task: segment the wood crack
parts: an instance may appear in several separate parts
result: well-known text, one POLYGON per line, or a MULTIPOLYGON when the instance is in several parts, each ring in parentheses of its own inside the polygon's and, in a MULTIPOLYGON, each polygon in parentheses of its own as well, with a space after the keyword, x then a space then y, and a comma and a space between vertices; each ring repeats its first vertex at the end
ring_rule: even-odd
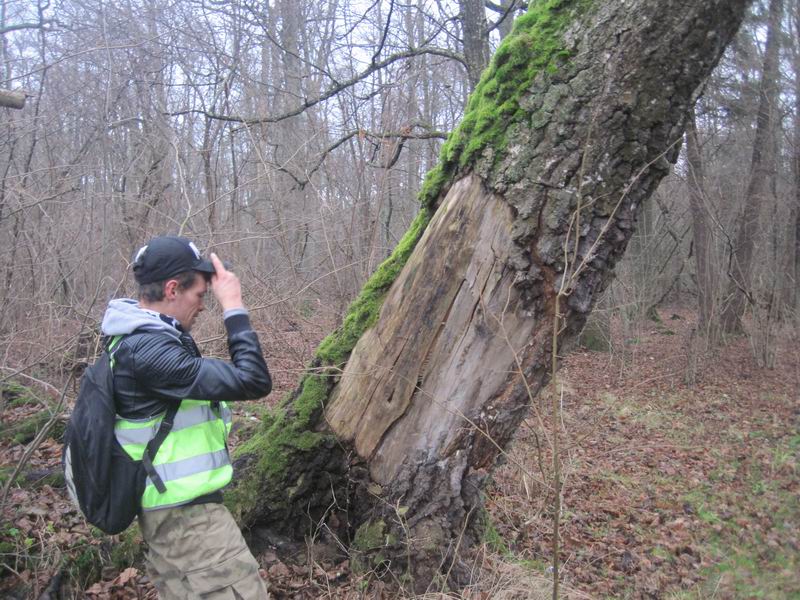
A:
MULTIPOLYGON (((357 424, 354 430, 357 432, 361 430, 363 421, 366 415, 370 410, 376 393, 380 387, 380 383, 383 377, 380 377, 377 383, 373 386, 368 400, 364 403, 362 412, 358 417, 357 424)), ((407 337, 403 339, 402 345, 396 355, 391 367, 380 367, 383 369, 391 375, 391 374, 396 372, 396 366, 401 357, 402 357, 409 338, 407 337)), ((389 403, 394 396, 394 390, 389 399, 389 403)))
MULTIPOLYGON (((420 367, 413 390, 406 403, 403 411, 386 426, 380 438, 374 446, 369 458, 371 460, 379 450, 398 422, 400 422, 413 404, 415 399, 422 388, 423 381, 429 367, 431 351, 436 345, 446 325, 456 300, 459 296, 466 282, 463 278, 456 291, 452 296, 444 316, 441 320, 435 334, 431 340, 420 363, 420 367)), ((393 388, 392 397, 396 388, 396 383, 393 388)))

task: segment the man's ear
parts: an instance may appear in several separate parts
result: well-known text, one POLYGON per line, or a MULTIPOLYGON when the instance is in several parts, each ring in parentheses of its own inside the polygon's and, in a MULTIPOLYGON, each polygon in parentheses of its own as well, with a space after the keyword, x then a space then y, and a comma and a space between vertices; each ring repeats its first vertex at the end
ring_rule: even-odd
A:
POLYGON ((173 300, 177 296, 178 282, 176 279, 171 279, 166 281, 164 285, 164 300, 173 300))

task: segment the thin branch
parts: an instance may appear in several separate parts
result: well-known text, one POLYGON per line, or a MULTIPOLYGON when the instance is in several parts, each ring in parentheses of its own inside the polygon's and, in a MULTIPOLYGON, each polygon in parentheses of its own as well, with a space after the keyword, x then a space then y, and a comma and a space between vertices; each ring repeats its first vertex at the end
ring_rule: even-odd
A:
POLYGON ((508 7, 503 7, 487 1, 485 4, 487 8, 489 8, 495 12, 502 13, 498 20, 490 25, 486 30, 486 34, 488 34, 492 31, 497 28, 516 10, 527 10, 527 3, 522 2, 518 3, 517 0, 512 0, 508 7))
POLYGON ((56 23, 55 19, 45 19, 37 23, 26 23, 26 22, 0 27, 0 35, 1 35, 15 31, 35 29, 44 29, 46 25, 56 23))
MULTIPOLYGON (((34 377, 23 372, 18 371, 10 367, 0 365, 0 370, 12 372, 12 376, 20 377, 28 380, 38 385, 52 393, 54 397, 58 397, 60 392, 56 387, 49 383, 40 379, 34 377)), ((5 377, 2 382, 6 381, 5 377)))
MULTIPOLYGON (((499 13, 503 13, 508 11, 508 7, 505 7, 499 4, 495 3, 490 0, 485 0, 484 4, 486 8, 494 12, 499 13)), ((517 3, 516 0, 513 0, 511 4, 512 8, 516 3, 516 8, 523 10, 527 10, 528 6, 527 2, 521 2, 517 3)))
MULTIPOLYGON (((433 129, 429 126, 421 123, 413 123, 398 131, 372 132, 362 129, 355 129, 344 134, 322 151, 316 161, 307 169, 302 177, 296 175, 283 165, 276 165, 276 170, 283 172, 293 179, 298 188, 303 189, 310 181, 313 174, 320 169, 329 154, 355 136, 380 140, 395 138, 400 140, 400 147, 408 139, 422 140, 437 139, 446 140, 450 133, 433 129), (418 128, 428 129, 420 132, 414 132, 413 128, 418 128)), ((389 169, 399 157, 399 151, 392 161, 388 161, 386 165, 370 165, 389 169)))
POLYGON ((395 4, 394 0, 390 0, 389 12, 387 17, 385 26, 382 32, 381 38, 380 42, 373 55, 371 61, 371 65, 375 65, 385 45, 389 30, 394 9, 395 4))
POLYGON ((383 60, 372 64, 360 73, 345 81, 338 83, 314 98, 304 100, 299 106, 278 115, 262 117, 245 117, 213 113, 199 109, 187 109, 179 111, 164 113, 169 116, 181 116, 191 114, 201 114, 210 119, 254 125, 279 122, 301 114, 306 110, 361 82, 375 72, 388 66, 395 62, 417 56, 428 55, 442 56, 466 64, 463 56, 449 50, 440 48, 412 48, 389 56, 383 60))

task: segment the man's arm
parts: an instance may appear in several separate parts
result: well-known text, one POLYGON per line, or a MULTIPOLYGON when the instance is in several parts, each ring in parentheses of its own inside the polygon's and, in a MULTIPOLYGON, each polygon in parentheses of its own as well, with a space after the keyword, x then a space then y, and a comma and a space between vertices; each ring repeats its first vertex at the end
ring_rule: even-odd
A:
POLYGON ((258 398, 267 395, 271 390, 271 378, 262 354, 256 333, 252 329, 241 295, 241 285, 237 276, 226 268, 216 254, 211 253, 210 258, 216 270, 211 279, 212 290, 224 312, 225 325, 228 336, 228 345, 232 363, 197 357, 178 341, 167 336, 146 336, 135 354, 137 375, 149 382, 150 389, 159 395, 177 399, 226 400, 234 401, 258 398))
POLYGON ((225 321, 231 362, 208 358, 197 357, 177 339, 166 335, 139 335, 133 354, 136 380, 145 382, 149 391, 163 398, 229 401, 254 399, 267 395, 271 390, 271 378, 262 354, 256 333, 252 330, 247 313, 229 316, 225 321))

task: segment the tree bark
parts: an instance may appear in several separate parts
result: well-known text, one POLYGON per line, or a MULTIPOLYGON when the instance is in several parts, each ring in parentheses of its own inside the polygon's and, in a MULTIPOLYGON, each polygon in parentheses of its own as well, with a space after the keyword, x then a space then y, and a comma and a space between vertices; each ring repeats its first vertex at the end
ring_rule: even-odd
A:
POLYGON ((739 219, 737 236, 730 260, 729 275, 731 279, 728 289, 727 301, 722 313, 721 326, 724 333, 736 333, 742 330, 741 318, 747 305, 747 296, 752 294, 750 279, 758 230, 758 224, 761 207, 767 204, 772 194, 772 187, 776 178, 775 127, 778 117, 780 90, 779 82, 780 72, 779 55, 783 0, 770 0, 768 28, 763 67, 759 89, 759 103, 748 186, 745 197, 745 205, 739 219))
POLYGON ((341 327, 320 345, 313 365, 296 390, 237 453, 240 477, 227 501, 257 538, 269 532, 300 535, 317 532, 321 519, 350 547, 352 565, 404 574, 418 592, 445 575, 458 585, 467 575, 458 558, 479 536, 482 485, 551 374, 553 323, 558 323, 559 352, 575 340, 631 236, 638 211, 675 160, 698 85, 706 78, 740 24, 747 0, 554 1, 535 3, 501 46, 471 98, 463 122, 444 145, 439 165, 429 174, 420 196, 424 206, 405 238, 366 284, 341 327))
POLYGON ((15 92, 10 90, 0 89, 0 108, 5 108, 20 109, 24 108, 26 96, 23 92, 15 92))
POLYGON ((459 0, 463 33, 463 48, 470 88, 474 89, 488 63, 490 56, 484 0, 459 0))

